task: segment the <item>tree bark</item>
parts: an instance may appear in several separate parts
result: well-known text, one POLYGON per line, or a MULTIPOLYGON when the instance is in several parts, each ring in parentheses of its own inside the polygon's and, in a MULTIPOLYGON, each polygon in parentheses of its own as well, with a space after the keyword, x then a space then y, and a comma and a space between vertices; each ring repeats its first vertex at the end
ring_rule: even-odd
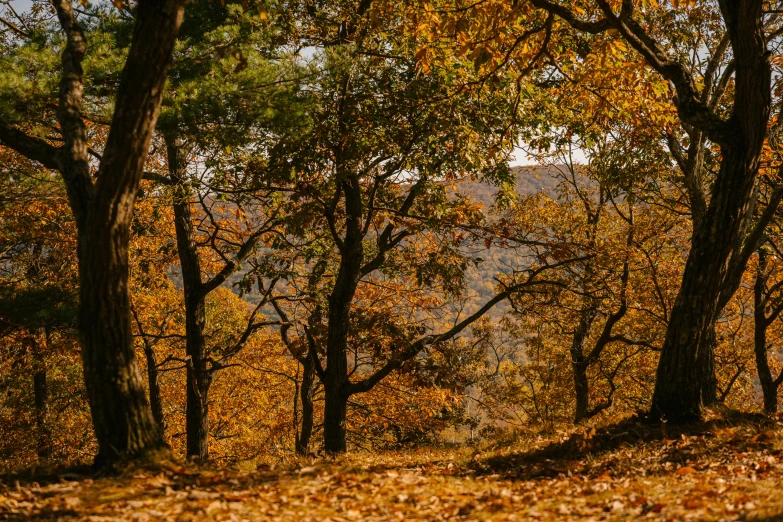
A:
POLYGON ((325 368, 323 381, 325 397, 324 422, 324 447, 328 453, 346 452, 346 416, 349 393, 349 383, 347 357, 351 307, 361 275, 364 258, 362 222, 363 211, 362 194, 358 175, 338 169, 338 178, 345 196, 346 221, 345 226, 346 232, 341 248, 341 259, 334 287, 328 299, 329 308, 327 314, 328 320, 326 350, 327 367, 325 368))
POLYGON ((762 23, 762 1, 749 0, 721 6, 737 64, 734 110, 724 129, 730 135, 719 138, 723 159, 713 187, 709 206, 702 222, 695 230, 691 250, 687 259, 681 287, 673 308, 660 359, 651 409, 652 419, 664 418, 671 422, 686 422, 701 418, 710 332, 719 308, 721 291, 725 283, 731 256, 743 242, 749 218, 753 212, 756 193, 754 189, 770 108, 770 69, 762 23))
POLYGON ((751 193, 759 156, 742 146, 739 150, 727 150, 716 185, 705 224, 697 233, 687 260, 681 287, 671 313, 671 318, 662 349, 651 410, 652 418, 665 418, 671 422, 696 420, 700 418, 706 379, 709 373, 710 341, 729 256, 735 244, 742 241, 740 230, 743 218, 752 202, 747 196, 751 193), (748 177, 749 170, 755 174, 748 177))
POLYGON ((345 386, 340 386, 337 384, 324 384, 325 401, 324 412, 324 449, 329 453, 343 453, 347 451, 346 430, 346 421, 348 394, 345 386))
POLYGON ((713 321, 709 329, 701 364, 704 373, 703 377, 701 395, 703 405, 708 406, 718 402, 717 387, 717 381, 715 359, 715 349, 717 345, 716 320, 713 321))
POLYGON ((343 256, 334 289, 329 299, 327 342, 327 365, 325 369, 324 382, 325 405, 324 414, 324 448, 329 453, 346 452, 346 414, 349 395, 348 388, 349 383, 347 357, 350 308, 359 279, 362 259, 361 241, 357 249, 354 245, 354 252, 343 256))
POLYGON ((316 388, 316 377, 314 365, 307 357, 301 361, 303 368, 303 373, 301 387, 301 397, 302 417, 300 429, 297 437, 295 447, 297 454, 304 456, 310 455, 310 447, 314 421, 314 396, 316 388))
POLYGON ((766 332, 771 321, 766 314, 766 302, 765 289, 767 278, 767 255, 763 248, 758 248, 758 265, 754 288, 754 349, 756 365, 759 379, 762 390, 765 411, 769 413, 776 413, 778 408, 777 396, 780 380, 774 378, 769 364, 767 352, 768 348, 766 332))
POLYGON ((582 311, 579 322, 573 336, 571 350, 573 378, 574 382, 575 400, 575 404, 574 423, 580 423, 588 417, 589 405, 589 385, 587 373, 588 362, 584 352, 584 346, 589 333, 590 328, 596 316, 596 310, 594 305, 588 305, 588 307, 582 311))
POLYGON ((161 433, 165 433, 165 423, 161 393, 159 381, 159 374, 157 366, 156 356, 153 348, 149 346, 145 346, 144 351, 145 351, 146 365, 149 389, 150 403, 153 417, 158 425, 161 433))
POLYGON ((136 458, 165 447, 162 435, 147 402, 133 347, 130 319, 128 249, 134 203, 152 135, 161 104, 162 94, 184 8, 184 0, 139 0, 131 46, 121 77, 112 122, 95 184, 88 187, 89 173, 71 173, 67 167, 62 169, 79 230, 80 300, 79 325, 86 387, 99 449, 95 465, 107 464, 122 458, 136 458))
MULTIPOLYGON (((705 134, 694 127, 689 129, 689 143, 687 150, 683 150, 673 134, 669 134, 669 148, 683 174, 684 182, 690 205, 692 222, 691 238, 692 242, 695 232, 702 223, 707 211, 707 205, 703 182, 705 134)), ((717 381, 715 370, 714 350, 717 345, 716 326, 716 319, 713 319, 703 357, 704 377, 702 392, 702 400, 704 405, 709 405, 717 402, 717 381)), ((725 305, 719 305, 718 314, 725 305)), ((719 53, 721 57, 725 50, 721 47, 723 51, 719 53)), ((725 45, 729 44, 727 39, 725 45)))
POLYGON ((149 407, 131 343, 127 279, 127 230, 115 228, 101 233, 95 230, 89 239, 80 241, 82 254, 80 328, 85 379, 95 429, 99 444, 99 453, 95 460, 97 465, 107 464, 121 458, 140 456, 150 450, 163 447, 162 435, 149 407))
POLYGON ((208 441, 209 428, 208 421, 208 396, 213 374, 208 367, 206 340, 204 334, 206 323, 205 300, 206 295, 203 289, 200 262, 198 254, 191 208, 193 196, 187 171, 187 149, 181 139, 174 135, 166 135, 166 139, 169 173, 174 192, 173 204, 178 252, 183 280, 186 326, 186 356, 188 360, 186 383, 186 455, 203 463, 209 458, 208 441))

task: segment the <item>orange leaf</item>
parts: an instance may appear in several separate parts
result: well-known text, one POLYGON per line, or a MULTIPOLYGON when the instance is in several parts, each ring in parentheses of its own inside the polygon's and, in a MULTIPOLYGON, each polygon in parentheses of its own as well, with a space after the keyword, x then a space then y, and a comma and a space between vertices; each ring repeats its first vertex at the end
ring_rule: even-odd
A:
POLYGON ((687 498, 683 500, 682 505, 687 509, 695 509, 700 508, 704 506, 704 502, 702 500, 695 498, 687 498))

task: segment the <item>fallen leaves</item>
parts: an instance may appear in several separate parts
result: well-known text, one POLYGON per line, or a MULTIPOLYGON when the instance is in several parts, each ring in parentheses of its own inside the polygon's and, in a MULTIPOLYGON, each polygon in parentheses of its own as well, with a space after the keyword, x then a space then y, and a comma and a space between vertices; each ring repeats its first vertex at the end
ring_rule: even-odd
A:
POLYGON ((683 466, 674 472, 678 475, 688 475, 693 474, 698 472, 695 468, 688 466, 683 466))
MULTIPOLYGON (((616 447, 602 448, 600 438, 591 433, 592 450, 577 455, 560 455, 532 447, 520 454, 506 450, 485 455, 456 451, 432 451, 349 456, 289 469, 261 469, 251 472, 200 470, 177 466, 125 476, 61 481, 45 485, 0 483, 0 520, 24 520, 33 518, 104 520, 255 520, 267 521, 494 520, 607 520, 638 519, 749 520, 783 514, 783 500, 778 493, 783 473, 775 443, 781 430, 763 430, 747 425, 728 431, 632 444, 626 441, 616 447), (542 475, 537 468, 555 471, 542 475), (483 469, 489 461, 497 467, 483 469)), ((574 445, 565 439, 567 451, 575 451, 574 445)))

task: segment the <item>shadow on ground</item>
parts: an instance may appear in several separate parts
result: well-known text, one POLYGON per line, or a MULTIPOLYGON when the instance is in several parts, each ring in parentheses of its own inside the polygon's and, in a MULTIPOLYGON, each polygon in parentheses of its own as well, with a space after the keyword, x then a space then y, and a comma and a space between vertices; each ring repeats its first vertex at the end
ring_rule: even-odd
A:
MULTIPOLYGON (((480 475, 498 475, 509 479, 526 480, 553 478, 569 475, 599 476, 635 464, 626 460, 636 450, 645 450, 648 460, 658 461, 658 471, 652 465, 652 474, 662 474, 690 463, 708 460, 718 449, 732 452, 761 451, 777 456, 781 451, 775 448, 776 429, 780 429, 780 425, 775 419, 762 414, 746 413, 722 409, 711 413, 707 421, 680 425, 652 424, 637 416, 599 429, 589 428, 561 440, 528 450, 502 450, 486 455, 477 454, 468 465, 468 472, 480 475), (648 457, 652 448, 657 449, 652 458, 648 457)), ((645 462, 644 467, 650 471, 650 462, 645 462)))

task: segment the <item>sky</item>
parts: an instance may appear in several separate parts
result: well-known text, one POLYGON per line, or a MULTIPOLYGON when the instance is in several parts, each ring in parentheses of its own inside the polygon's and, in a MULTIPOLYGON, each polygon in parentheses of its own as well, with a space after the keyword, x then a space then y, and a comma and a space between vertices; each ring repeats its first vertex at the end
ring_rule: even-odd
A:
POLYGON ((32 4, 32 0, 11 0, 10 3, 15 10, 19 12, 28 10, 32 4))

